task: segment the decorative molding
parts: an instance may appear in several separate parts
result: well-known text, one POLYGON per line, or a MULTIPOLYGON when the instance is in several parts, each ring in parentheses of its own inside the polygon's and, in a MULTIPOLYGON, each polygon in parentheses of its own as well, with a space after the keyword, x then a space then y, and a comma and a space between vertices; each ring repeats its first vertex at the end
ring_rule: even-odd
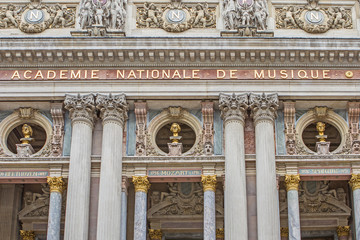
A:
POLYGON ((83 95, 77 94, 79 95, 69 95, 67 94, 64 101, 65 109, 69 110, 71 120, 73 125, 76 122, 84 122, 88 124, 92 129, 94 125, 94 121, 96 117, 95 110, 95 98, 93 94, 83 95))
POLYGON ((19 118, 23 119, 25 120, 34 118, 34 113, 39 111, 30 107, 27 108, 19 108, 18 110, 18 114, 19 118))
POLYGON ((360 152, 360 144, 359 127, 360 107, 360 102, 348 102, 348 115, 349 127, 351 143, 351 153, 355 154, 359 154, 360 152))
POLYGON ((354 191, 358 189, 360 189, 360 174, 352 174, 351 179, 349 181, 350 186, 352 189, 354 191))
POLYGON ((254 124, 256 125, 259 121, 269 121, 274 122, 276 117, 277 117, 277 112, 279 100, 278 99, 278 94, 275 93, 271 94, 258 94, 250 93, 249 98, 249 106, 251 110, 251 116, 254 120, 254 124))
POLYGON ((58 193, 62 194, 66 187, 66 184, 63 178, 64 177, 49 177, 48 175, 47 180, 47 182, 50 188, 50 192, 60 192, 58 193))
POLYGON ((284 107, 284 122, 285 132, 286 150, 288 155, 292 155, 296 154, 295 133, 296 135, 295 126, 295 115, 296 111, 295 106, 295 102, 293 102, 285 101, 284 103, 283 101, 284 107))
POLYGON ((146 146, 147 126, 147 103, 145 102, 136 102, 134 103, 135 107, 134 111, 136 119, 136 156, 145 156, 147 147, 146 146))
POLYGON ((299 184, 300 180, 300 174, 296 174, 298 175, 285 175, 285 182, 287 191, 289 191, 293 190, 298 191, 299 184))
POLYGON ((143 7, 137 7, 136 14, 136 22, 138 28, 160 28, 166 31, 171 32, 182 32, 192 28, 216 28, 216 6, 209 7, 207 3, 188 4, 184 4, 179 1, 170 1, 172 2, 166 5, 162 4, 157 4, 145 2, 143 7))
POLYGON ((139 192, 139 191, 147 193, 151 185, 149 182, 148 177, 146 176, 133 176, 132 182, 133 182, 135 188, 135 192, 139 192))
POLYGON ((221 111, 221 116, 225 123, 225 125, 228 121, 235 120, 240 121, 243 125, 245 124, 246 112, 248 108, 248 95, 247 93, 241 94, 237 94, 233 93, 232 95, 228 94, 220 93, 219 98, 219 108, 221 111))
POLYGON ((162 233, 161 229, 149 229, 149 234, 150 240, 162 240, 162 233))
POLYGON ((64 105, 61 103, 54 103, 52 104, 51 105, 51 114, 53 121, 53 134, 51 144, 51 156, 56 157, 62 156, 63 145, 64 137, 64 112, 62 106, 64 105))
POLYGON ((109 95, 105 95, 99 94, 96 97, 96 108, 99 109, 100 113, 100 118, 103 119, 103 124, 106 124, 106 122, 110 121, 118 123, 122 126, 123 126, 128 117, 127 110, 128 112, 128 105, 126 101, 126 97, 125 94, 112 95, 111 92, 109 95))
POLYGON ((212 155, 213 153, 214 139, 214 103, 209 101, 203 101, 205 102, 201 102, 202 109, 203 127, 203 135, 204 151, 205 155, 212 155))
POLYGON ((216 175, 202 175, 201 177, 201 181, 203 185, 203 191, 211 191, 215 192, 216 188, 217 180, 216 175))

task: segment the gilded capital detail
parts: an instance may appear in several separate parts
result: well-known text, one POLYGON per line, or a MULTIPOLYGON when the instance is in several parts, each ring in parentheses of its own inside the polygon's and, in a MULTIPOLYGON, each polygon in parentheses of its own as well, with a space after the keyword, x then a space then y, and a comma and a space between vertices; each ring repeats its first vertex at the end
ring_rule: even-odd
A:
POLYGON ((350 178, 349 183, 353 191, 358 190, 356 189, 360 189, 360 174, 352 174, 351 179, 350 178))
POLYGON ((93 127, 95 118, 95 98, 93 94, 83 95, 77 94, 79 95, 66 95, 65 102, 64 100, 65 109, 69 110, 70 114, 70 118, 71 118, 73 123, 76 121, 81 121, 85 122, 89 124, 93 127))
POLYGON ((246 111, 248 108, 248 95, 247 93, 243 94, 237 94, 233 93, 233 95, 220 93, 219 98, 219 107, 221 111, 221 116, 224 121, 235 120, 241 121, 244 124, 245 119, 246 115, 246 111))
POLYGON ((258 121, 265 120, 273 122, 277 116, 277 110, 279 105, 278 96, 276 93, 270 94, 255 94, 251 93, 249 96, 249 105, 252 112, 251 116, 253 117, 255 125, 256 125, 258 121))
POLYGON ((349 236, 350 230, 350 226, 338 226, 337 229, 337 233, 338 237, 347 236, 349 236))
POLYGON ((286 187, 287 191, 294 190, 298 191, 299 184, 300 180, 300 174, 296 174, 298 175, 286 175, 285 178, 286 187))
POLYGON ((286 227, 282 227, 280 228, 281 236, 282 237, 288 237, 289 235, 289 229, 286 227))
POLYGON ((64 181, 63 177, 47 177, 47 182, 50 188, 50 191, 53 192, 58 192, 62 194, 65 189, 66 185, 64 181))
POLYGON ((36 238, 34 231, 32 231, 20 230, 20 235, 22 240, 35 240, 35 236, 36 238))
POLYGON ((149 234, 150 240, 162 240, 162 231, 159 229, 149 229, 149 234))
POLYGON ((99 94, 96 98, 96 108, 100 110, 100 116, 103 120, 103 122, 109 121, 113 121, 120 122, 121 125, 125 124, 123 123, 127 120, 128 114, 127 116, 128 106, 125 94, 111 95, 113 94, 105 95, 99 94))
POLYGON ((204 192, 207 191, 211 191, 215 192, 216 190, 216 186, 217 182, 216 175, 202 175, 201 177, 201 181, 203 185, 203 188, 204 192))
POLYGON ((151 185, 149 182, 148 177, 146 176, 133 176, 133 180, 132 180, 135 187, 135 192, 137 192, 141 191, 147 193, 151 185))
POLYGON ((224 228, 220 228, 216 229, 216 238, 219 239, 224 239, 224 228))

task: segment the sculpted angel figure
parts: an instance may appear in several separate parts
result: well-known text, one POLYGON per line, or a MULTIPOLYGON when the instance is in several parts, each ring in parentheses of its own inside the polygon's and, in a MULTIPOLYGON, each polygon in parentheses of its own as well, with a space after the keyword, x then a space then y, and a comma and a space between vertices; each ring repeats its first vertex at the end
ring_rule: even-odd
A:
POLYGON ((5 13, 5 18, 3 20, 5 24, 5 28, 7 28, 8 25, 6 24, 10 23, 14 25, 16 27, 18 27, 18 24, 16 18, 17 14, 19 14, 21 10, 21 8, 17 10, 16 9, 14 5, 10 4, 9 4, 5 13))
POLYGON ((64 26, 65 28, 65 21, 66 23, 65 16, 65 12, 67 8, 66 5, 60 6, 58 3, 55 7, 56 14, 54 18, 53 25, 54 26, 56 26, 59 22, 63 28, 64 26))
POLYGON ((249 8, 242 8, 241 11, 241 17, 242 23, 241 23, 243 26, 250 25, 251 20, 252 18, 252 14, 253 8, 251 7, 249 8))
POLYGON ((150 27, 151 22, 155 23, 155 24, 157 27, 159 23, 158 18, 158 14, 160 13, 156 6, 152 3, 144 3, 144 8, 145 8, 147 13, 147 17, 145 21, 146 21, 146 27, 150 27))
POLYGON ((194 22, 194 26, 198 24, 199 23, 201 23, 204 28, 206 27, 206 23, 207 13, 208 5, 206 2, 204 6, 199 3, 198 5, 197 3, 195 15, 196 16, 194 22))
POLYGON ((289 24, 293 26, 297 26, 296 25, 293 15, 294 15, 294 7, 292 6, 288 6, 290 7, 284 7, 285 13, 284 19, 283 20, 284 26, 286 29, 289 24))

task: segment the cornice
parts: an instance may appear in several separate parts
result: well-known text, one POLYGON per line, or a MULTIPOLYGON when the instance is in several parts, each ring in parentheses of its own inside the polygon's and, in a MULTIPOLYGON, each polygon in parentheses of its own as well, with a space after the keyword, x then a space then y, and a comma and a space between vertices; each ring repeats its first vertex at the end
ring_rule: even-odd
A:
POLYGON ((19 38, 2 37, 0 41, 0 66, 4 68, 25 67, 29 68, 50 67, 63 67, 74 66, 75 62, 77 67, 132 67, 136 66, 147 67, 161 66, 165 67, 178 66, 199 67, 204 66, 227 66, 232 67, 236 66, 257 67, 261 66, 276 67, 298 66, 325 67, 357 67, 360 60, 360 38, 227 38, 223 37, 209 38, 145 38, 141 37, 113 38, 19 38))

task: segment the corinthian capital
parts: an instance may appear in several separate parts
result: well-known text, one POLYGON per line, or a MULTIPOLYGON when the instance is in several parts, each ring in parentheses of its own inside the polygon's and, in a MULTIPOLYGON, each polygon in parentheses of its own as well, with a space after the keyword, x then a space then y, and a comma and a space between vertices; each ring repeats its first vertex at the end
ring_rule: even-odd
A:
POLYGON ((79 95, 66 95, 66 97, 64 103, 66 109, 69 110, 70 114, 70 119, 71 117, 73 123, 77 121, 82 121, 87 123, 93 127, 95 116, 95 101, 94 96, 93 94, 83 95, 77 94, 79 95))
POLYGON ((251 93, 249 96, 249 104, 252 111, 252 116, 254 120, 255 124, 260 120, 263 120, 274 121, 277 115, 278 103, 278 96, 276 93, 272 94, 255 94, 251 93))
POLYGON ((248 107, 248 94, 239 94, 237 95, 234 93, 231 95, 220 93, 219 100, 219 107, 222 112, 221 111, 221 116, 225 122, 231 120, 238 120, 244 123, 246 111, 248 107))
POLYGON ((286 175, 285 178, 286 187, 287 191, 294 190, 298 191, 299 184, 300 180, 300 174, 296 174, 298 175, 286 175))
POLYGON ((113 95, 111 94, 107 95, 103 95, 99 94, 96 99, 96 106, 100 111, 100 116, 103 120, 104 124, 107 121, 112 121, 119 122, 122 126, 124 123, 127 119, 128 103, 127 105, 125 94, 113 95))

